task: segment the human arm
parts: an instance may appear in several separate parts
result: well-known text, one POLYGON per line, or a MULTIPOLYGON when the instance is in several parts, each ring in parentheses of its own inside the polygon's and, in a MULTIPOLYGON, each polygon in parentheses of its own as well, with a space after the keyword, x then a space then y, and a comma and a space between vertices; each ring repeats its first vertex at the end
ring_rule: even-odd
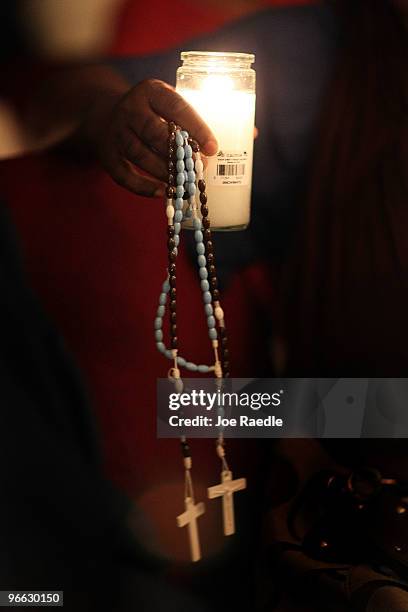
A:
POLYGON ((211 155, 217 151, 216 141, 210 130, 197 114, 173 88, 162 81, 151 79, 145 80, 132 87, 110 67, 93 65, 60 70, 42 83, 28 103, 21 118, 35 139, 38 149, 69 141, 77 147, 86 150, 99 161, 117 183, 137 194, 148 196, 162 195, 167 174, 167 128, 166 121, 174 121, 188 131, 199 143, 204 153, 211 155))

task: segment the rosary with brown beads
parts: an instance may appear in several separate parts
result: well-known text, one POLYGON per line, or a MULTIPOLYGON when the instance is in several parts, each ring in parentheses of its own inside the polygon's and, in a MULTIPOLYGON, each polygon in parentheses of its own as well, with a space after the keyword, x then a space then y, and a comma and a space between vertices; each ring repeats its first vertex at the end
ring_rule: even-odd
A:
MULTIPOLYGON (((158 350, 174 363, 169 372, 168 377, 173 380, 176 392, 181 394, 183 387, 180 372, 180 366, 192 372, 207 373, 214 372, 217 386, 221 388, 223 378, 230 376, 228 342, 223 310, 221 306, 210 223, 203 164, 198 143, 189 137, 187 132, 170 122, 168 141, 168 179, 166 209, 167 225, 168 269, 167 278, 163 284, 155 321, 155 337, 158 350), (179 355, 179 343, 177 331, 177 289, 176 265, 182 224, 187 222, 194 231, 199 276, 209 336, 214 356, 214 365, 198 365, 179 355), (166 348, 163 339, 163 318, 169 300, 170 348, 166 348), (200 216, 198 212, 197 194, 200 202, 200 216)), ((197 520, 205 511, 204 502, 195 503, 191 472, 192 468, 192 460, 189 445, 183 436, 181 443, 185 472, 185 491, 184 495, 185 511, 176 518, 179 527, 188 527, 191 556, 192 561, 198 561, 201 557, 201 551, 197 520)), ((208 488, 208 499, 222 497, 224 535, 228 536, 235 533, 233 493, 246 488, 245 478, 234 480, 226 460, 223 434, 219 433, 215 450, 222 463, 221 482, 217 485, 208 488)))

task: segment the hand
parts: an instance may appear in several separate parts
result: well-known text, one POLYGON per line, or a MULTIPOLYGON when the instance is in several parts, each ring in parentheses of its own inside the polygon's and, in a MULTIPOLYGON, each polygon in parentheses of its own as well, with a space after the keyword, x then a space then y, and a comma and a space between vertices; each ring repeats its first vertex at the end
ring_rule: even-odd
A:
POLYGON ((168 135, 167 121, 173 121, 187 131, 199 144, 204 155, 214 155, 219 147, 211 131, 187 102, 170 86, 160 80, 148 80, 140 83, 124 94, 107 94, 102 96, 90 107, 84 127, 87 138, 103 166, 118 184, 139 195, 159 197, 163 195, 168 175, 167 161, 168 135))

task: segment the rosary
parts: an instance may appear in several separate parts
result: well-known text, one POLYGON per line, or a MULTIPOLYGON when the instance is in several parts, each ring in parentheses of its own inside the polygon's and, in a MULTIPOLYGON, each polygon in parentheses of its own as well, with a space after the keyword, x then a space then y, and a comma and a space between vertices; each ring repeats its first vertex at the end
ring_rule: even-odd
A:
MULTIPOLYGON (((157 350, 173 361, 173 366, 169 371, 168 377, 173 380, 176 392, 181 394, 184 388, 180 373, 180 366, 192 372, 207 373, 214 372, 217 385, 222 386, 222 379, 229 376, 229 359, 228 342, 223 309, 221 308, 210 223, 203 164, 198 143, 189 137, 188 133, 171 121, 168 125, 168 179, 166 207, 167 227, 168 273, 161 292, 154 326, 157 350), (178 355, 176 277, 176 266, 182 221, 191 217, 194 232, 200 283, 209 335, 214 355, 214 365, 198 365, 178 355), (170 348, 165 348, 162 326, 168 300, 170 331, 170 348), (198 214, 198 198, 200 202, 201 219, 198 214)), ((191 472, 192 462, 190 448, 184 436, 181 443, 185 474, 185 486, 184 495, 185 511, 176 518, 179 527, 188 527, 191 558, 193 562, 201 560, 201 551, 197 520, 206 510, 203 502, 195 503, 191 472)), ((208 499, 222 498, 224 535, 228 536, 235 533, 233 494, 246 488, 246 482, 244 478, 234 480, 226 459, 223 434, 220 432, 216 444, 216 452, 222 463, 221 482, 214 486, 208 487, 208 499)))

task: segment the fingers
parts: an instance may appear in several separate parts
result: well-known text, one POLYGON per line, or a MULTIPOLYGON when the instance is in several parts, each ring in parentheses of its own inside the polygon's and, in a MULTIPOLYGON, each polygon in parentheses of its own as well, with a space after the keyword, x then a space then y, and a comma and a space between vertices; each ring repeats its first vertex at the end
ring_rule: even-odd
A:
POLYGON ((166 121, 173 121, 184 128, 199 144, 204 154, 211 155, 215 154, 218 149, 216 139, 209 128, 190 105, 171 87, 162 81, 150 80, 141 83, 134 88, 128 96, 127 103, 129 114, 129 123, 134 131, 147 146, 152 147, 162 155, 166 157, 168 131, 166 121))
POLYGON ((126 132, 123 138, 124 141, 122 153, 124 158, 131 162, 161 181, 166 181, 168 176, 166 164, 163 158, 149 148, 141 141, 133 130, 130 127, 126 132))
POLYGON ((165 192, 165 188, 164 184, 145 176, 141 175, 128 160, 115 156, 112 160, 112 165, 110 169, 110 174, 117 184, 125 188, 138 195, 149 197, 163 197, 165 192))
POLYGON ((204 155, 214 155, 218 149, 217 141, 210 129, 188 103, 168 85, 161 81, 149 80, 141 83, 128 92, 116 106, 110 128, 102 137, 99 157, 107 170, 118 184, 139 195, 160 197, 164 195, 165 183, 168 177, 167 161, 168 153, 168 126, 166 121, 173 121, 187 131, 199 144, 204 155), (143 176, 143 171, 152 176, 143 176), (138 172, 138 167, 142 172, 138 172))

